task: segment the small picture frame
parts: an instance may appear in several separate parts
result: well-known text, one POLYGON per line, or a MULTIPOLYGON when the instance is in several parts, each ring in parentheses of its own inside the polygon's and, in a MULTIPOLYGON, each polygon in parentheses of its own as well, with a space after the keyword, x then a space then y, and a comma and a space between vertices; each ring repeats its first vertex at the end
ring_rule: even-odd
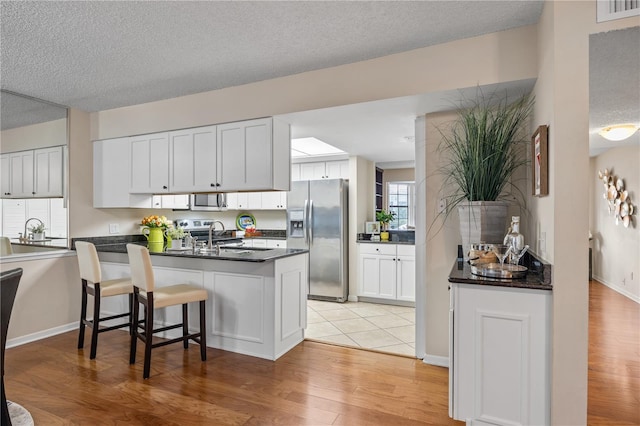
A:
POLYGON ((380 223, 378 222, 366 222, 365 225, 365 233, 370 234, 379 234, 380 232, 380 223))
POLYGON ((531 159, 532 169, 532 195, 538 197, 544 196, 548 195, 548 125, 540 125, 532 137, 531 149, 532 155, 531 159))

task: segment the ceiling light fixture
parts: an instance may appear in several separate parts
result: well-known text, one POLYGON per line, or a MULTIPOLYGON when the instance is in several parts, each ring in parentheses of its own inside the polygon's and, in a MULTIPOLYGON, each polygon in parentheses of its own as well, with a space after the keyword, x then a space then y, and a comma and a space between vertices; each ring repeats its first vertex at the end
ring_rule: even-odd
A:
POLYGON ((614 125, 605 127, 599 131, 599 134, 606 139, 612 141, 620 141, 628 138, 634 134, 638 130, 638 126, 631 124, 618 124, 614 125))

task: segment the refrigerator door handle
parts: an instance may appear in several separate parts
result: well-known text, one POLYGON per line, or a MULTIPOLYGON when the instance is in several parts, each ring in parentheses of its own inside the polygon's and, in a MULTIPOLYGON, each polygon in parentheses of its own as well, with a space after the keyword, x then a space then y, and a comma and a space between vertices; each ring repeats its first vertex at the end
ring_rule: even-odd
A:
POLYGON ((308 249, 309 245, 309 223, 308 210, 308 206, 309 200, 305 199, 304 205, 303 216, 303 231, 305 240, 305 244, 308 249))
POLYGON ((308 227, 309 245, 310 247, 313 243, 313 228, 314 224, 313 209, 313 200, 309 200, 309 204, 308 223, 308 227))

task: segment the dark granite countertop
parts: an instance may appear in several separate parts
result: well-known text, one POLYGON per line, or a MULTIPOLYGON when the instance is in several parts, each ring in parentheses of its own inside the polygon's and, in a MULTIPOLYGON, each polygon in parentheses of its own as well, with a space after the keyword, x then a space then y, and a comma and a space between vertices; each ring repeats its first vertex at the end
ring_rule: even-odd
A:
POLYGON ((454 283, 484 285, 545 290, 552 290, 551 273, 551 265, 540 260, 533 254, 527 252, 523 258, 522 264, 529 269, 525 277, 516 279, 503 279, 478 276, 471 273, 471 266, 465 261, 460 258, 454 263, 449 276, 448 281, 454 283))
MULTIPOLYGON (((265 249, 238 247, 221 247, 221 254, 204 254, 192 249, 186 250, 167 250, 161 253, 151 252, 151 256, 165 256, 187 258, 193 258, 217 260, 224 260, 248 262, 262 262, 275 260, 308 252, 308 250, 302 249, 265 249)), ((91 242, 95 245, 98 252, 122 253, 126 255, 126 244, 131 243, 146 246, 148 241, 142 236, 134 236, 106 237, 81 238, 73 239, 74 249, 75 247, 75 241, 81 240, 91 242)), ((236 240, 239 238, 223 238, 215 240, 221 242, 232 240, 236 240)))

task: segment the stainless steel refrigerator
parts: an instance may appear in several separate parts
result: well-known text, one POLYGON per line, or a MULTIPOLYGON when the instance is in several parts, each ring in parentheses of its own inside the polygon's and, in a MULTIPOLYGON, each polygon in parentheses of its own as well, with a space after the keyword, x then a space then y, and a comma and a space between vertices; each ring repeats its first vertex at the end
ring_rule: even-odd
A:
POLYGON ((344 179, 327 179, 327 180, 293 181, 287 200, 287 247, 309 249, 309 284, 308 299, 346 302, 348 295, 348 184, 344 179))

